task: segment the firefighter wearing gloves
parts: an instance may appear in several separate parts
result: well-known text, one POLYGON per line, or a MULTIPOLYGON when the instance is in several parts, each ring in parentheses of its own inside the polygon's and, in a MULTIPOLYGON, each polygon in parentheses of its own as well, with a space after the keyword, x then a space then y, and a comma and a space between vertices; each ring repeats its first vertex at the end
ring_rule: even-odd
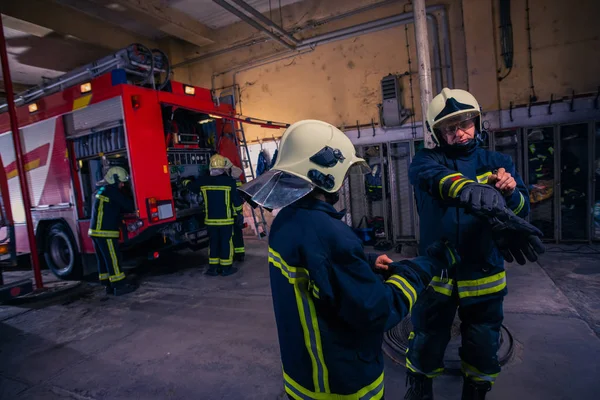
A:
POLYGON ((278 159, 272 170, 241 186, 240 191, 252 206, 259 205, 269 210, 280 209, 272 225, 269 240, 269 267, 274 310, 277 324, 285 391, 290 399, 382 399, 384 394, 382 342, 384 332, 398 323, 409 313, 419 294, 440 271, 451 268, 458 258, 451 247, 439 242, 430 248, 430 256, 394 263, 385 256, 366 255, 361 242, 349 226, 340 220, 344 216, 332 206, 338 201, 338 193, 348 173, 365 174, 370 170, 364 161, 356 156, 355 148, 345 134, 330 124, 314 120, 304 120, 291 125, 282 136, 278 159))
POLYGON ((233 245, 232 240, 233 230, 236 214, 240 214, 242 210, 242 201, 237 191, 234 179, 230 176, 233 163, 227 158, 215 153, 210 160, 210 176, 203 176, 194 181, 183 181, 189 191, 202 194, 205 207, 205 224, 208 230, 209 238, 209 267, 206 274, 212 276, 222 275, 226 276, 237 272, 237 268, 233 267, 233 245))
POLYGON ((500 371, 497 355, 503 318, 503 298, 507 293, 503 254, 509 263, 514 259, 525 264, 524 256, 534 261, 543 250, 539 237, 542 233, 519 217, 525 217, 529 211, 529 194, 509 155, 485 150, 479 146, 482 131, 481 112, 478 102, 468 91, 445 89, 431 101, 427 111, 427 125, 437 145, 435 149, 425 149, 416 154, 408 172, 413 186, 421 222, 420 239, 421 251, 441 238, 448 238, 461 256, 461 263, 446 277, 434 277, 428 289, 413 308, 412 319, 414 330, 410 335, 406 363, 408 370, 406 400, 433 399, 432 378, 442 373, 444 354, 457 308, 461 320, 462 346, 460 350, 464 380, 462 399, 484 399, 500 371))
POLYGON ((118 248, 120 233, 119 227, 122 220, 122 214, 135 212, 135 208, 132 200, 120 191, 129 180, 129 175, 123 167, 111 167, 107 171, 103 180, 97 183, 100 187, 95 193, 89 230, 88 234, 92 239, 97 257, 99 280, 106 288, 107 293, 118 295, 129 293, 136 289, 136 285, 127 281, 125 275, 121 270, 119 265, 120 255, 118 248))
MULTIPOLYGON (((244 261, 245 257, 245 249, 243 235, 244 221, 243 212, 243 208, 242 211, 236 215, 236 219, 233 230, 234 261, 244 261)), ((236 183, 236 187, 240 187, 242 183, 240 179, 243 171, 240 168, 233 166, 231 171, 232 177, 236 183)))

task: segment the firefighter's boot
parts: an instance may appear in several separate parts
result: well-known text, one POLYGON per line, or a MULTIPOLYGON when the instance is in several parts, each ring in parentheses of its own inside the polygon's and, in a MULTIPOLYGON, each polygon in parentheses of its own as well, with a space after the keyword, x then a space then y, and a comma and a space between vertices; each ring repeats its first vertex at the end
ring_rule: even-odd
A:
POLYGON ((223 276, 227 276, 235 274, 237 271, 238 273, 238 268, 232 266, 230 267, 223 268, 221 275, 223 276))
POLYGON ((243 262, 245 259, 245 253, 235 253, 234 256, 234 261, 243 262))
POLYGON ((472 380, 465 377, 463 384, 462 400, 484 400, 486 396, 487 392, 491 391, 491 384, 488 382, 476 382, 472 380))
POLYGON ((133 292, 137 290, 138 286, 135 282, 125 279, 120 281, 111 283, 112 294, 116 296, 121 296, 133 292))
POLYGON ((406 400, 433 400, 433 390, 432 385, 434 380, 422 374, 415 373, 411 371, 407 371, 406 376, 406 384, 408 388, 404 398, 406 400))
POLYGON ((215 266, 209 266, 209 267, 205 273, 206 275, 211 276, 216 276, 220 275, 221 270, 219 267, 215 266))

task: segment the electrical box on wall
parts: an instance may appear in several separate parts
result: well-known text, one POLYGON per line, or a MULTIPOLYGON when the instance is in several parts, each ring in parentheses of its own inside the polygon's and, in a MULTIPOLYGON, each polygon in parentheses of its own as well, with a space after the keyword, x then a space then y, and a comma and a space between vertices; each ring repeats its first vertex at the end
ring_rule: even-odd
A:
POLYGON ((402 125, 411 115, 411 111, 403 107, 402 95, 402 91, 399 80, 397 75, 390 74, 381 79, 382 103, 379 105, 380 109, 380 116, 381 126, 388 127, 393 127, 402 125))

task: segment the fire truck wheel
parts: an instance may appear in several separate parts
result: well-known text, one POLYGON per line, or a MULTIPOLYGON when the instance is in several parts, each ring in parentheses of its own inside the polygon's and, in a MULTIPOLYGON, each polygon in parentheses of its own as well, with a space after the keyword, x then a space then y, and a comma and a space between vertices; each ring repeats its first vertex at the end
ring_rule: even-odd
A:
POLYGON ((75 241, 71 232, 63 223, 58 223, 51 226, 47 233, 45 240, 44 256, 48 266, 55 275, 62 279, 79 279, 82 275, 82 269, 80 257, 75 241))

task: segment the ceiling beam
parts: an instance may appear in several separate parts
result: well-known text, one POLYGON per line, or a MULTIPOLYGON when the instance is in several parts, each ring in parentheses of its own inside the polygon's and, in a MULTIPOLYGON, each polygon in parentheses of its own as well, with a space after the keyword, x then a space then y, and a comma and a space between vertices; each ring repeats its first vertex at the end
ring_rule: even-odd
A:
POLYGON ((126 12, 132 13, 135 19, 151 24, 163 32, 167 34, 197 46, 205 46, 215 43, 215 33, 212 29, 181 11, 164 5, 158 0, 93 0, 97 3, 101 3, 107 6, 117 3, 127 9, 126 12))
POLYGON ((73 36, 87 43, 94 44, 112 50, 117 50, 128 46, 133 43, 140 43, 152 48, 158 47, 154 41, 141 37, 118 27, 68 7, 53 2, 49 0, 11 0, 0 2, 0 12, 11 17, 50 29, 59 34, 73 36))

